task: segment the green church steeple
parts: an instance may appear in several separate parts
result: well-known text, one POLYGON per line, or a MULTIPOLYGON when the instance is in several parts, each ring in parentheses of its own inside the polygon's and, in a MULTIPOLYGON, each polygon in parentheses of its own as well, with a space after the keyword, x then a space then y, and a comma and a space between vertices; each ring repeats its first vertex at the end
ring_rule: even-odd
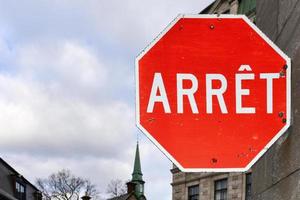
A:
POLYGON ((134 167, 132 175, 132 181, 143 181, 142 178, 143 175, 141 169, 141 165, 139 151, 139 145, 137 142, 135 157, 134 163, 134 167))
POLYGON ((131 182, 135 184, 135 188, 134 193, 138 200, 139 199, 145 199, 141 197, 144 197, 144 183, 142 176, 143 176, 141 168, 140 154, 139 151, 139 145, 137 142, 135 157, 134 163, 134 167, 132 175, 132 179, 131 182))

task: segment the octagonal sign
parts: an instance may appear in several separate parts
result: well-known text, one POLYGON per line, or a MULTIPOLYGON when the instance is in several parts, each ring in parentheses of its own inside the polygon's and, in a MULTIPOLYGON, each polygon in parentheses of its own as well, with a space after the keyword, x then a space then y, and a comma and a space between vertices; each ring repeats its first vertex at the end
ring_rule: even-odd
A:
POLYGON ((253 24, 245 16, 227 15, 216 16, 208 15, 181 15, 172 22, 136 59, 136 124, 161 151, 184 172, 192 172, 211 171, 215 172, 228 171, 247 171, 290 126, 290 59, 253 24))

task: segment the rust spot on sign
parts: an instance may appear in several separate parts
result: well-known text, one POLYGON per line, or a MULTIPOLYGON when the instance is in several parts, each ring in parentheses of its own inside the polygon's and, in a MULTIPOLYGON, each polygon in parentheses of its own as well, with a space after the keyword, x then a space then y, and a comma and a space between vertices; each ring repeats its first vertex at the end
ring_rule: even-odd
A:
POLYGON ((278 116, 281 118, 284 116, 284 112, 279 112, 278 116))
POLYGON ((156 120, 153 118, 149 118, 148 121, 150 123, 152 123, 156 120))
POLYGON ((212 164, 215 164, 219 161, 215 158, 212 158, 211 160, 212 164))

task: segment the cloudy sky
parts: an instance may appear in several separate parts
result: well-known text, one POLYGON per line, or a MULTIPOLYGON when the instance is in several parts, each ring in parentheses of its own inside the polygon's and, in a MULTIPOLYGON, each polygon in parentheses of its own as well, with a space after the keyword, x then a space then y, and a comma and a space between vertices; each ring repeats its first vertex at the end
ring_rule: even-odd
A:
POLYGON ((197 13, 209 4, 212 0, 192 0, 188 1, 176 0, 126 0, 25 0, 0 0, 0 156, 8 162, 18 171, 33 182, 38 177, 46 177, 51 173, 63 168, 68 168, 78 175, 89 178, 98 186, 99 190, 104 193, 108 182, 112 179, 128 180, 131 175, 136 139, 139 134, 142 165, 146 187, 146 194, 149 200, 171 200, 171 175, 169 170, 172 166, 169 160, 144 136, 135 128, 134 115, 134 58, 166 25, 180 13, 197 13))

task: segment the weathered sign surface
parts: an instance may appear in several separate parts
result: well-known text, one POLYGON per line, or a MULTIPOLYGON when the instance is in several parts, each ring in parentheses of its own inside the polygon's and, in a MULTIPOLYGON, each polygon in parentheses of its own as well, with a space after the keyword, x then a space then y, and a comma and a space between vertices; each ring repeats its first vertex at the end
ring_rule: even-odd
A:
POLYGON ((223 15, 219 16, 205 15, 181 15, 172 22, 136 59, 136 124, 164 154, 183 171, 189 172, 206 171, 247 171, 261 155, 283 134, 290 124, 290 59, 244 16, 223 15))

